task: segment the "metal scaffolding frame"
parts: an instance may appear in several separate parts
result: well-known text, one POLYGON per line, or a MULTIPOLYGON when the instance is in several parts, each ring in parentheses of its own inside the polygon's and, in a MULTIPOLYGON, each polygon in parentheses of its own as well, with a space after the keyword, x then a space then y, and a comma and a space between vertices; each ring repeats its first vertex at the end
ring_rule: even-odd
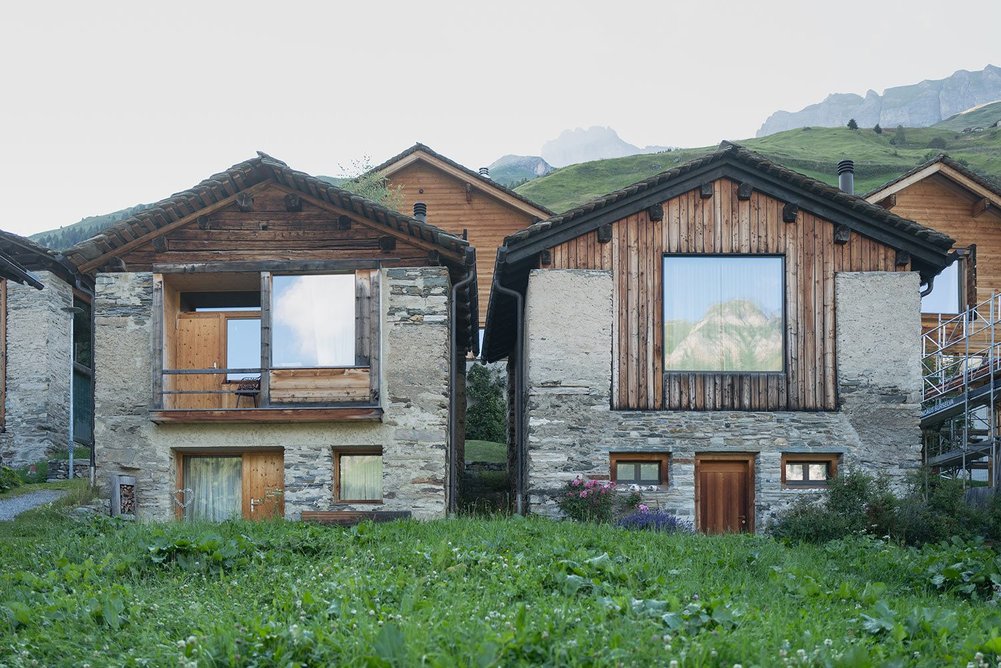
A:
POLYGON ((1001 398, 1001 293, 995 291, 991 297, 948 319, 939 318, 937 326, 922 334, 922 367, 923 383, 922 426, 925 464, 945 475, 957 476, 961 474, 964 480, 970 479, 971 468, 987 468, 990 485, 996 485, 999 478, 999 449, 1001 438, 998 428, 998 403, 1001 398))

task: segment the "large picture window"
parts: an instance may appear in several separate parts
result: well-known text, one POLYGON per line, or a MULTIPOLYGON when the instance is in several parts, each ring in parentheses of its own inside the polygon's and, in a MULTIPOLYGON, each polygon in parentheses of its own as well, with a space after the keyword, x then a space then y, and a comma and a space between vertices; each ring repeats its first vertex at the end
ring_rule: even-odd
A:
POLYGON ((784 367, 784 264, 782 256, 673 256, 664 256, 663 279, 664 301, 664 367, 666 371, 709 372, 782 372, 784 367))
POLYGON ((274 321, 272 357, 274 366, 280 368, 354 366, 356 353, 355 320, 355 274, 337 275, 275 276, 273 280, 273 297, 274 321))

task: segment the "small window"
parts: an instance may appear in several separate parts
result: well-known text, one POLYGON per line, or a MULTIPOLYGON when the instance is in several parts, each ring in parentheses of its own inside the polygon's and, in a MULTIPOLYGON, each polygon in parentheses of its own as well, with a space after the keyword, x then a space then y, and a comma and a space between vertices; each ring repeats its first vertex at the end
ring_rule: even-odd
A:
POLYGON ((610 453, 610 466, 611 480, 618 485, 638 485, 647 486, 651 485, 666 486, 668 475, 668 453, 610 453))
POLYGON ((943 270, 934 280, 932 292, 921 298, 921 312, 927 314, 941 314, 950 315, 957 314, 961 311, 963 282, 961 278, 964 273, 964 263, 963 259, 958 259, 943 270))
POLYGON ((236 381, 260 377, 261 373, 259 369, 261 362, 261 333, 260 318, 244 318, 226 317, 226 368, 231 369, 252 369, 254 371, 227 373, 226 379, 230 381, 236 381))
POLYGON ((782 457, 782 484, 789 487, 826 487, 830 478, 836 476, 838 455, 793 454, 787 454, 782 457))
POLYGON ((382 486, 382 451, 335 451, 334 455, 335 500, 344 503, 380 503, 383 497, 382 486))
POLYGON ((783 372, 784 366, 784 260, 777 256, 668 256, 663 261, 664 337, 664 369, 669 372, 783 372))

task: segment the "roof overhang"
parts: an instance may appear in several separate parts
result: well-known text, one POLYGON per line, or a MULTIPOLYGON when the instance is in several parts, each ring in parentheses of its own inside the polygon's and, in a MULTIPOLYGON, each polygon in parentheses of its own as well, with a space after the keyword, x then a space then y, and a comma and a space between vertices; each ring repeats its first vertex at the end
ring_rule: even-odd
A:
POLYGON ((927 163, 897 179, 865 195, 866 201, 877 204, 915 184, 937 174, 948 179, 972 194, 976 198, 985 200, 997 210, 1001 210, 1001 192, 989 186, 981 179, 977 178, 972 174, 959 169, 954 165, 940 158, 931 163, 927 163))

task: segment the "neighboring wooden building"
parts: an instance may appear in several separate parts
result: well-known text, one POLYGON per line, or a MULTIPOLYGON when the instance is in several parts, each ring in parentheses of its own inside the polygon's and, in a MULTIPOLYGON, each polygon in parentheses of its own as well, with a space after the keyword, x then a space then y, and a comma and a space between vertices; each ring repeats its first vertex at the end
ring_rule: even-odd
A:
POLYGON ((96 448, 99 480, 117 505, 148 518, 303 517, 315 512, 392 511, 423 517, 443 516, 455 502, 455 461, 462 462, 462 422, 465 409, 463 360, 478 344, 475 250, 463 239, 294 170, 270 156, 261 154, 160 202, 67 251, 67 255, 82 271, 96 273, 96 448))
POLYGON ((869 467, 898 481, 920 463, 919 404, 921 390, 918 289, 946 266, 953 239, 771 162, 737 145, 725 144, 718 151, 510 235, 496 255, 498 283, 491 293, 483 355, 488 362, 508 358, 515 416, 510 461, 520 509, 554 513, 553 495, 576 476, 608 477, 624 486, 643 487, 650 502, 691 518, 704 531, 752 530, 805 490, 823 486, 839 464, 869 467))
POLYGON ((15 234, 0 231, 0 463, 17 467, 28 466, 50 458, 55 452, 68 450, 70 442, 85 446, 92 444, 92 379, 93 375, 90 308, 93 286, 91 281, 77 271, 61 254, 15 234), (69 390, 71 377, 74 391, 69 390))
MULTIPOLYGON (((391 187, 401 189, 403 200, 400 212, 410 216, 416 203, 421 202, 427 205, 427 220, 443 230, 459 236, 466 236, 470 244, 476 248, 480 303, 485 305, 489 297, 496 251, 505 237, 539 220, 552 216, 553 212, 494 181, 486 174, 471 170, 418 143, 371 170, 386 177, 391 187)), ((485 314, 481 315, 480 327, 485 326, 485 314)))

